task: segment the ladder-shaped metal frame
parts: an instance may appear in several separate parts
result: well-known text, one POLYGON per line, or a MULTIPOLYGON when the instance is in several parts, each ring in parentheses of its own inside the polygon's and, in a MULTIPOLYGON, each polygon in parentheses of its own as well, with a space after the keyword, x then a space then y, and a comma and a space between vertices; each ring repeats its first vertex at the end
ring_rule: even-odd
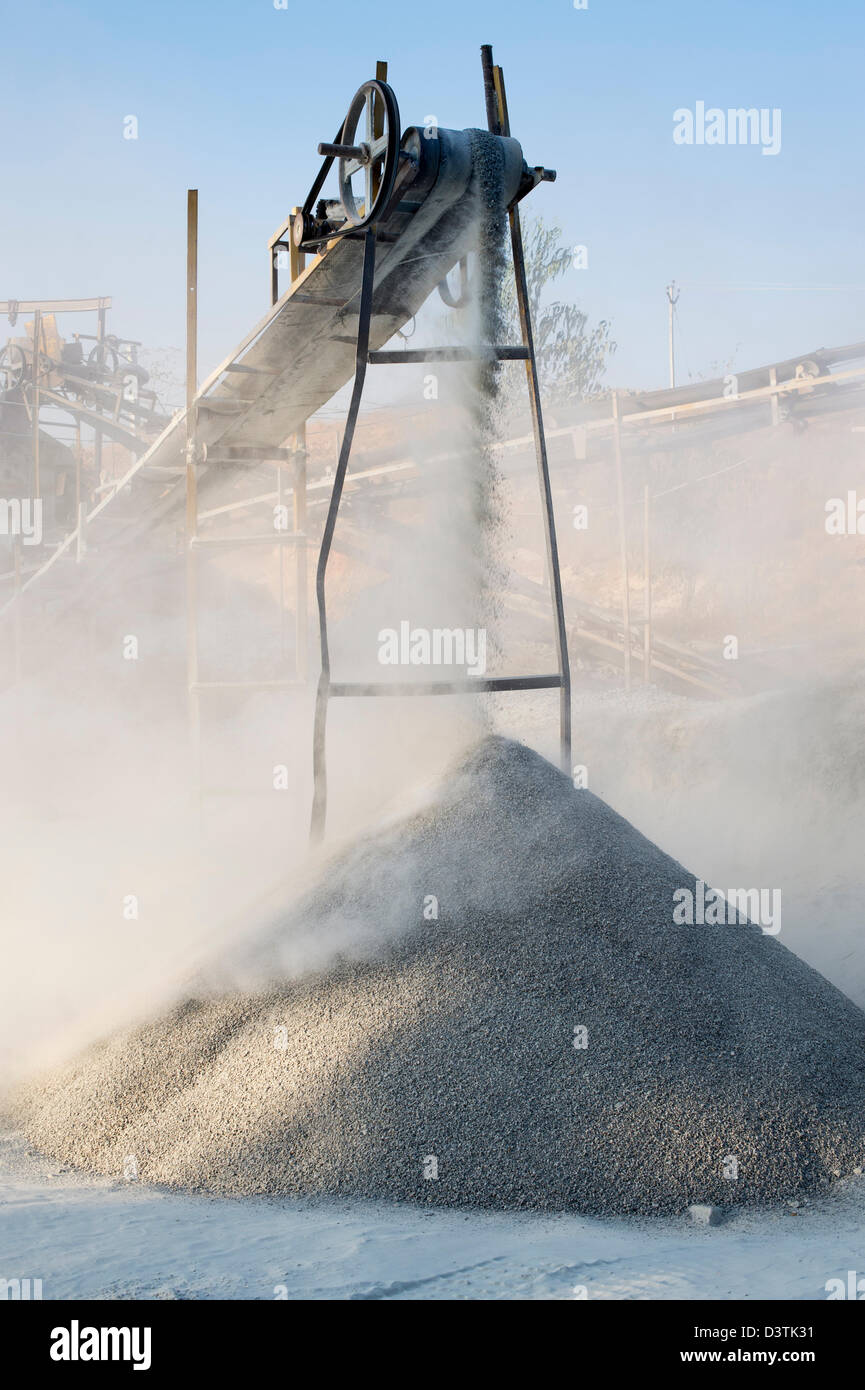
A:
MULTIPOLYGON (((522 341, 520 346, 487 345, 478 350, 451 348, 389 352, 369 350, 376 254, 376 229, 370 226, 365 233, 354 384, 318 558, 316 584, 321 660, 321 668, 316 695, 313 735, 314 788, 310 830, 311 841, 320 842, 325 832, 327 801, 326 724, 330 697, 422 696, 558 688, 560 697, 560 750, 562 771, 570 773, 571 751, 570 671, 554 514, 533 335, 519 211, 516 205, 509 209, 510 236, 522 341), (544 521, 548 572, 553 603, 558 671, 554 674, 427 682, 332 682, 326 606, 327 568, 368 365, 428 362, 486 360, 525 360, 544 521)), ((492 134, 510 134, 502 71, 492 65, 491 50, 482 49, 488 124, 492 134)))

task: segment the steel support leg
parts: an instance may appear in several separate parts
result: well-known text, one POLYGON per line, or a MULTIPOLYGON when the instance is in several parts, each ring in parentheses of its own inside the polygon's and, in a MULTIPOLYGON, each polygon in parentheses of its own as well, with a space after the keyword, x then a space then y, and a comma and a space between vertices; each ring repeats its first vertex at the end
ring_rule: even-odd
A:
MULTIPOLYGON (((560 679, 560 755, 562 772, 571 775, 571 686, 566 627, 553 504, 543 422, 541 399, 534 345, 520 216, 516 205, 509 210, 510 230, 518 310, 523 344, 529 350, 526 364, 533 431, 543 509, 548 572, 554 607, 556 644, 560 679)), ((494 64, 491 45, 484 45, 481 51, 488 129, 495 134, 510 136, 510 124, 503 70, 494 64)))
POLYGON ((529 353, 526 365, 533 430, 543 510, 548 571, 554 608, 557 658, 561 678, 560 697, 560 755, 562 772, 571 775, 571 686, 566 627, 553 503, 543 423, 540 391, 535 354, 519 210, 513 206, 509 215, 516 289, 522 340, 529 353))
POLYGON ((357 341, 355 379, 319 553, 316 576, 316 592, 320 636, 321 670, 316 693, 313 735, 313 765, 314 787, 310 829, 311 842, 319 842, 324 835, 327 805, 326 729, 330 683, 330 658, 328 641, 325 582, 327 566, 367 370, 376 250, 375 230, 370 226, 365 233, 364 252, 357 341))

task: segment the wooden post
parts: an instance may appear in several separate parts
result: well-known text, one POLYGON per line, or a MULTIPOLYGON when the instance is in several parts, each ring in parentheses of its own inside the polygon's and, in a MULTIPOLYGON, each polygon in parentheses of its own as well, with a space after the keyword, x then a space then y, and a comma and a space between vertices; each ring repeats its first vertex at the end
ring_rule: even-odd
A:
POLYGON ((614 446, 619 523, 621 568, 623 589, 622 594, 622 605, 624 648, 624 669, 625 687, 628 691, 631 686, 631 641, 628 558, 621 443, 621 429, 618 392, 612 391, 614 446))
POLYGON ((649 684, 651 680, 652 614, 651 563, 650 540, 650 490, 648 482, 644 487, 643 526, 644 590, 645 623, 644 628, 644 665, 643 678, 645 684, 649 684))
POLYGON ((196 790, 200 789, 200 716, 198 683, 197 597, 197 572, 194 542, 197 532, 197 487, 196 464, 197 429, 195 398, 197 393, 197 290, 198 268, 198 190, 190 189, 187 194, 186 334, 186 570, 187 592, 187 674, 189 726, 196 790))

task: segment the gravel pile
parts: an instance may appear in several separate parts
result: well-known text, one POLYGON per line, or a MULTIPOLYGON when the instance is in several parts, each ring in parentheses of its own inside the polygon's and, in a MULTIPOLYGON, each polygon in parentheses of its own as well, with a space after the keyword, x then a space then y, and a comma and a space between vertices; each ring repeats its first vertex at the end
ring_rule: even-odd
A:
POLYGON ((192 999, 157 1022, 100 1045, 18 1097, 16 1115, 33 1145, 64 1161, 99 1171, 224 1194, 343 1194, 435 1204, 620 1213, 680 1213, 692 1203, 748 1206, 815 1192, 862 1164, 865 1122, 865 1014, 776 940, 752 925, 674 926, 672 894, 696 881, 602 802, 520 744, 489 737, 448 780, 432 807, 356 846, 330 866, 321 887, 249 951, 248 978, 273 979, 292 957, 292 941, 312 929, 321 948, 343 946, 327 968, 277 987, 192 999))

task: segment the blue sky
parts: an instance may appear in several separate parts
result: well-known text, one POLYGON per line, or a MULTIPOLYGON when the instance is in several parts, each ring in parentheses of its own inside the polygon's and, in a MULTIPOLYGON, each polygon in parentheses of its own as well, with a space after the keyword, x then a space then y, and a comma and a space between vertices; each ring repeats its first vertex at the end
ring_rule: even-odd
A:
POLYGON ((609 318, 620 347, 609 376, 616 385, 664 385, 667 371, 665 283, 674 276, 681 287, 679 377, 709 374, 730 360, 737 368, 865 337, 862 72, 865 58, 865 9, 860 0, 764 1, 594 0, 581 12, 568 0, 437 0, 437 4, 298 4, 277 11, 272 0, 205 0, 29 4, 2 0, 4 142, 0 188, 0 298, 113 295, 115 330, 153 346, 182 346, 185 189, 197 185, 201 202, 201 374, 233 348, 268 305, 266 239, 294 203, 302 201, 318 166, 316 143, 331 138, 355 89, 386 57, 405 127, 433 113, 444 126, 484 124, 478 46, 489 41, 505 71, 513 129, 530 161, 558 168, 559 180, 531 195, 531 210, 560 223, 565 241, 589 248, 589 269, 572 272, 558 288, 595 318, 609 318), (701 100, 709 106, 781 108, 783 145, 776 158, 743 146, 676 146, 672 112, 701 100), (121 138, 126 115, 138 117, 139 140, 121 138))

